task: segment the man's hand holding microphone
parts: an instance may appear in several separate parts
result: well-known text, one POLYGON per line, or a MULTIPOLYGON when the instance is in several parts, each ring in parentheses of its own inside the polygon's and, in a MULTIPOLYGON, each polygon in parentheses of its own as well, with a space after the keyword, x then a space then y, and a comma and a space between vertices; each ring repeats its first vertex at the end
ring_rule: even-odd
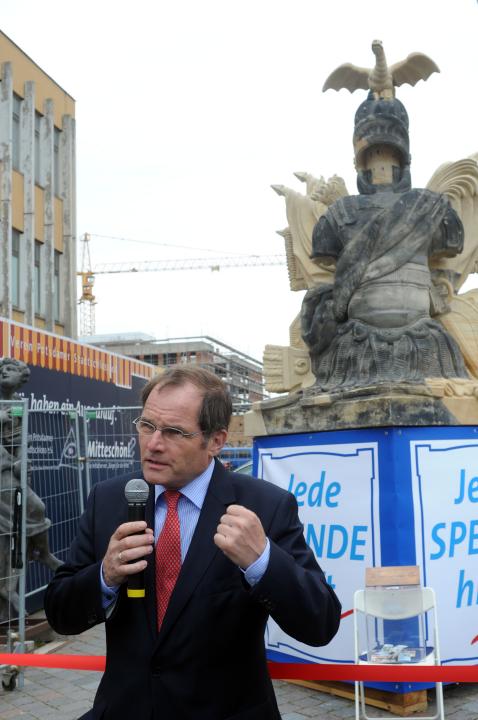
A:
POLYGON ((128 597, 144 597, 144 571, 147 566, 146 557, 152 553, 154 544, 154 537, 153 530, 147 527, 145 520, 145 508, 149 493, 149 486, 143 479, 132 479, 126 484, 125 495, 128 506, 128 522, 121 524, 111 538, 103 562, 103 578, 107 586, 116 587, 128 580, 128 597))

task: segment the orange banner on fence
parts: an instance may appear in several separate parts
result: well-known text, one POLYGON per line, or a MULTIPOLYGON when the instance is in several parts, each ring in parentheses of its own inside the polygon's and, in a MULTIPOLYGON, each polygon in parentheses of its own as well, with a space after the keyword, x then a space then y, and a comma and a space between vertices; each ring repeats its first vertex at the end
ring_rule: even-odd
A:
MULTIPOLYGON (((285 680, 370 681, 393 682, 478 682, 478 665, 429 666, 325 664, 281 663, 269 662, 268 667, 271 678, 285 680)), ((105 656, 91 656, 54 654, 50 655, 32 654, 0 653, 0 665, 10 665, 79 670, 105 671, 105 656)))
POLYGON ((20 360, 28 364, 74 375, 111 383, 128 388, 132 387, 132 375, 148 380, 157 372, 157 368, 140 360, 126 357, 39 329, 34 329, 22 324, 0 318, 0 357, 5 356, 20 360))

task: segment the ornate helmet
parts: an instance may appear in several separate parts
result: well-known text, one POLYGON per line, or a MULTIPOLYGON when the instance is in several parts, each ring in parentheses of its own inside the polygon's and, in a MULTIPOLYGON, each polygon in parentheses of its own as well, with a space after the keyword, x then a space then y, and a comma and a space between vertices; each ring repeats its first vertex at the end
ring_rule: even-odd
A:
POLYGON ((353 140, 357 173, 357 184, 360 193, 369 194, 376 192, 377 187, 372 184, 370 174, 365 168, 364 159, 364 152, 371 147, 379 145, 386 145, 398 150, 400 157, 400 168, 393 168, 393 182, 389 189, 400 192, 411 188, 410 169, 409 139, 408 130, 409 126, 408 115, 403 104, 397 98, 375 98, 371 91, 367 98, 359 107, 356 113, 353 140))

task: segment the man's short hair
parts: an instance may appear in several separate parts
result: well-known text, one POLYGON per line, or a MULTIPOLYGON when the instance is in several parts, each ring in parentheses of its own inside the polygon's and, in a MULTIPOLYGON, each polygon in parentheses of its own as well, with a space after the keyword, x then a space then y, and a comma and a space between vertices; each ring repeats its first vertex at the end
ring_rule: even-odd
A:
POLYGON ((191 365, 189 366, 173 366, 165 372, 154 377, 142 388, 141 399, 144 406, 152 390, 156 387, 160 389, 169 386, 182 386, 188 383, 192 384, 202 393, 203 399, 198 418, 199 427, 206 437, 219 430, 228 429, 232 413, 232 403, 230 395, 224 382, 212 372, 201 367, 191 365))

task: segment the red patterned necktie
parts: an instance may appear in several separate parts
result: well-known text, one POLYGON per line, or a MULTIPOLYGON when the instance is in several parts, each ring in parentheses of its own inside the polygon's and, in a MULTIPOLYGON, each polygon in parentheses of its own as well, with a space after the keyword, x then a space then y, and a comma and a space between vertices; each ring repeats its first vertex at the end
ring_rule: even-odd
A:
POLYGON ((156 564, 156 587, 158 632, 161 627, 171 594, 174 588, 181 566, 180 526, 177 506, 180 496, 180 492, 176 490, 165 490, 164 495, 167 506, 167 513, 164 525, 156 544, 155 558, 156 564))

